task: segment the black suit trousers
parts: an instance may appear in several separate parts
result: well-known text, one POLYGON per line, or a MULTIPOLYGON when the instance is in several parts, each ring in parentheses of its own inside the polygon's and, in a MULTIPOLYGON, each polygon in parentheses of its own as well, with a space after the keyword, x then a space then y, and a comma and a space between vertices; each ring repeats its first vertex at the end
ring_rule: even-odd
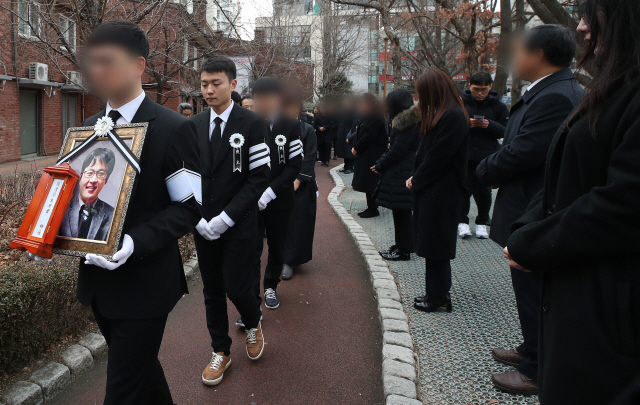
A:
POLYGON ((397 247, 402 249, 409 253, 414 253, 413 232, 412 233, 413 219, 412 211, 404 210, 392 210, 395 234, 395 243, 397 247))
POLYGON ((92 309, 98 325, 109 347, 108 356, 106 391, 104 405, 173 405, 172 398, 158 355, 167 319, 167 315, 157 318, 139 320, 135 319, 118 320, 108 319, 103 316, 94 300, 92 309))
MULTIPOLYGON (((268 255, 267 264, 265 269, 263 285, 264 289, 271 288, 275 290, 279 284, 284 262, 284 255, 287 231, 288 231, 291 214, 290 210, 270 210, 268 206, 266 209, 261 212, 262 218, 266 231, 268 250, 268 255)), ((258 265, 258 286, 257 291, 259 300, 259 291, 260 269, 258 265)))
POLYGON ((450 261, 446 259, 442 260, 435 260, 425 259, 425 291, 427 295, 442 297, 444 297, 448 295, 452 285, 451 266, 450 261))
POLYGON ((489 215, 492 202, 492 190, 480 184, 479 180, 476 173, 476 169, 480 162, 469 162, 467 167, 466 188, 461 210, 459 223, 464 223, 469 224, 470 198, 473 196, 477 206, 478 214, 475 221, 476 225, 487 225, 489 221, 489 215))
POLYGON ((196 233, 194 237, 197 251, 200 270, 203 282, 203 292, 205 303, 207 325, 210 335, 214 352, 222 352, 229 354, 231 347, 232 340, 229 335, 229 324, 227 308, 227 296, 239 312, 245 324, 246 330, 257 327, 261 313, 253 291, 254 284, 255 252, 260 237, 241 240, 229 240, 222 238, 209 242, 196 233))
POLYGON ((512 285, 515 293, 517 308, 523 336, 523 343, 517 347, 517 351, 524 357, 517 368, 521 373, 532 380, 537 381, 538 367, 538 341, 540 314, 542 291, 542 277, 540 272, 527 272, 517 269, 511 268, 512 285))

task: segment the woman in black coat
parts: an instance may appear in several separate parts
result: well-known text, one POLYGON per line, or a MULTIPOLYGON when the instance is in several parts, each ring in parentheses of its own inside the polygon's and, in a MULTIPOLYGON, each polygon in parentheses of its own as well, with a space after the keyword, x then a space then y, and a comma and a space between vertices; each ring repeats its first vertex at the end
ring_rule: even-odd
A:
POLYGON ((379 102, 373 94, 367 92, 359 99, 358 108, 361 118, 357 125, 357 133, 352 144, 352 153, 356 156, 352 184, 353 190, 366 193, 367 209, 357 214, 363 218, 377 217, 379 213, 375 200, 374 193, 377 187, 379 176, 370 169, 387 149, 388 141, 385 124, 379 102))
POLYGON ((582 20, 577 30, 586 35, 586 50, 582 65, 595 74, 587 88, 583 102, 555 136, 548 153, 544 188, 533 201, 525 215, 514 224, 504 253, 513 267, 541 273, 543 282, 538 379, 541 405, 590 404, 610 404, 616 396, 640 374, 640 42, 640 11, 637 0, 586 0, 582 6, 582 20))
POLYGON ((442 70, 431 70, 420 76, 416 82, 416 86, 422 118, 421 129, 423 134, 415 160, 413 176, 407 180, 406 186, 414 192, 413 224, 415 249, 417 254, 425 259, 426 269, 426 296, 415 298, 414 308, 422 311, 433 312, 444 306, 450 313, 451 303, 449 292, 451 285, 451 271, 450 260, 455 259, 456 251, 458 216, 464 197, 469 135, 469 119, 453 82, 442 70))
POLYGON ((413 171, 415 156, 420 140, 421 113, 418 107, 413 105, 413 97, 407 90, 399 89, 390 92, 385 101, 392 126, 390 134, 390 147, 378 160, 372 170, 381 175, 378 188, 376 204, 392 210, 395 234, 395 244, 386 251, 380 252, 381 256, 388 260, 400 260, 405 261, 410 259, 410 254, 414 252, 412 226, 412 209, 413 199, 412 192, 406 188, 406 179, 410 177, 413 171))

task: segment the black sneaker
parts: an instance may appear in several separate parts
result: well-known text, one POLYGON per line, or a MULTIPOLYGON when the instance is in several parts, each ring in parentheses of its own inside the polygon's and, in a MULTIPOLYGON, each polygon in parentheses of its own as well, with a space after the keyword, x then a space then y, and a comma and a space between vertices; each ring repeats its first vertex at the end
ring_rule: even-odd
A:
POLYGON ((410 253, 407 252, 403 249, 396 248, 395 250, 387 252, 382 252, 381 255, 384 259, 391 261, 409 261, 411 257, 410 253))
POLYGON ((391 245, 387 250, 379 251, 379 255, 388 254, 392 252, 397 249, 397 246, 395 245, 391 245))
MULTIPOLYGON (((243 322, 241 317, 239 318, 238 318, 235 324, 236 326, 240 327, 245 328, 245 326, 243 322)), ((262 308, 261 311, 260 321, 264 320, 263 319, 262 312, 262 308)))
POLYGON ((264 292, 265 303, 265 307, 269 309, 275 309, 279 307, 279 300, 276 292, 275 289, 270 288, 266 288, 264 292))

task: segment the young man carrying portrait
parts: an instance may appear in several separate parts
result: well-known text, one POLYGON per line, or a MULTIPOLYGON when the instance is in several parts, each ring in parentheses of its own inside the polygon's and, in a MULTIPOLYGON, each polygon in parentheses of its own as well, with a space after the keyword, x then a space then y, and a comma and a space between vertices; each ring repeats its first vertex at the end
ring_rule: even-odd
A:
MULTIPOLYGON (((181 175, 186 169, 199 174, 199 155, 194 124, 181 115, 153 102, 142 90, 142 80, 149 51, 149 41, 144 31, 133 23, 115 20, 106 22, 97 27, 88 38, 84 73, 94 94, 107 101, 106 109, 84 121, 83 126, 93 126, 99 118, 109 116, 116 124, 149 123, 140 161, 140 172, 135 181, 123 229, 123 241, 121 249, 113 255, 113 262, 90 253, 80 262, 77 297, 82 304, 91 306, 99 327, 109 345, 105 405, 151 404, 172 405, 173 401, 158 355, 168 314, 187 289, 177 240, 193 229, 201 217, 200 190, 196 187, 187 199, 168 190, 165 178, 172 177, 179 182, 188 181, 181 175)), ((90 176, 89 180, 108 175, 109 155, 103 153, 88 163, 83 175, 90 176), (99 161, 106 161, 107 174, 91 169, 99 161)))

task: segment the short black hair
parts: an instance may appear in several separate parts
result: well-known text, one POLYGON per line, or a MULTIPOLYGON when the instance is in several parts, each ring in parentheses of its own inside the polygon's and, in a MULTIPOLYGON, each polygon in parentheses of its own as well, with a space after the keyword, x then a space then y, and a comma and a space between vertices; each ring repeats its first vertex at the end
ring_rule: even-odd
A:
POLYGON ((252 100, 252 96, 248 95, 246 95, 242 97, 242 101, 247 100, 247 99, 252 100))
POLYGON ((115 156, 114 152, 108 149, 104 148, 96 148, 87 156, 83 162, 82 167, 82 172, 84 172, 87 167, 91 167, 96 163, 103 163, 107 168, 107 179, 109 178, 114 169, 115 163, 115 156))
POLYGON ((237 104, 240 104, 242 100, 242 98, 240 94, 236 91, 232 91, 231 96, 232 101, 237 104))
POLYGON ((282 85, 279 80, 273 77, 263 77, 258 79, 253 83, 252 88, 252 95, 261 94, 280 94, 283 89, 282 85))
POLYGON ((230 58, 222 56, 218 56, 207 59, 203 64, 199 72, 218 73, 222 72, 226 74, 230 81, 236 79, 237 72, 235 63, 230 58))
POLYGON ((88 47, 103 45, 114 45, 125 49, 134 55, 148 59, 150 46, 148 37, 144 31, 136 24, 128 21, 120 20, 110 20, 102 23, 92 31, 87 41, 88 47))
POLYGON ((568 28, 563 26, 551 24, 547 24, 534 27, 527 31, 524 36, 524 44, 530 50, 543 50, 544 55, 548 62, 554 66, 565 68, 571 66, 576 50, 576 41, 572 31, 568 28))
POLYGON ((493 83, 493 79, 491 75, 487 72, 482 71, 474 74, 469 78, 469 84, 472 85, 490 85, 493 83))

